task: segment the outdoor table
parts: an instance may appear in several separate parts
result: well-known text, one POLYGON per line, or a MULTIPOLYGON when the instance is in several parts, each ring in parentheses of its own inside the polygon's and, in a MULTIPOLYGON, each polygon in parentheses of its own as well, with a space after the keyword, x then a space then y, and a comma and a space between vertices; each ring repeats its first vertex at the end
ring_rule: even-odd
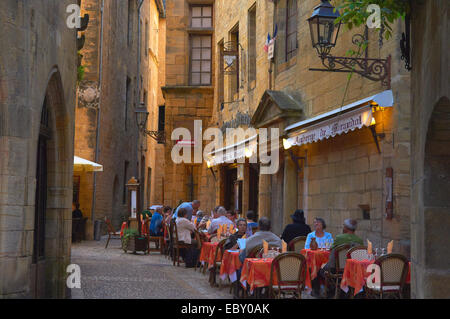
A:
POLYGON ((216 249, 218 242, 214 243, 208 242, 203 242, 202 245, 200 256, 199 260, 203 263, 201 264, 207 263, 209 268, 213 267, 214 263, 214 257, 216 249))
POLYGON ((222 262, 220 269, 220 279, 225 280, 227 276, 228 276, 231 282, 235 282, 237 280, 236 271, 241 268, 242 264, 239 259, 239 250, 226 250, 223 255, 222 262))
MULTIPOLYGON (((363 260, 347 259, 340 287, 344 292, 348 292, 349 287, 354 288, 354 295, 358 294, 361 290, 366 284, 367 277, 371 274, 367 271, 367 267, 371 264, 375 262, 374 260, 363 260)), ((410 283, 410 262, 409 267, 408 273, 406 279, 406 283, 410 283)))
MULTIPOLYGON (((322 265, 327 263, 329 259, 330 254, 330 250, 320 250, 302 249, 300 254, 304 255, 306 259, 307 269, 308 270, 310 279, 313 280, 317 277, 318 273, 322 266, 322 265)), ((307 287, 311 288, 311 286, 307 287)))
MULTIPOLYGON (((270 277, 271 265, 274 258, 246 258, 244 261, 244 265, 242 269, 241 277, 240 281, 243 287, 246 288, 248 284, 250 287, 250 293, 253 293, 254 288, 258 288, 270 286, 270 277)), ((311 287, 311 282, 308 270, 306 271, 305 286, 307 287, 311 287)), ((274 272, 273 285, 277 285, 278 284, 276 272, 274 272)))

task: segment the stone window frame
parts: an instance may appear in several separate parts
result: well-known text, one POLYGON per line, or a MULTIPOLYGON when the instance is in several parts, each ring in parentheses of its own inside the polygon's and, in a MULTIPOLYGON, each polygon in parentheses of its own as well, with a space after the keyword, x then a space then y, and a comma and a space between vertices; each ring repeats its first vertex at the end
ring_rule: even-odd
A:
POLYGON ((286 0, 286 13, 285 48, 285 61, 288 61, 297 55, 298 47, 298 9, 298 0, 286 0), (295 48, 289 48, 289 39, 295 38, 295 48), (291 21, 294 25, 295 23, 294 31, 290 32, 289 26, 291 21), (289 7, 290 9, 290 4, 295 4, 295 11, 290 12, 289 7))
POLYGON ((256 2, 248 9, 248 38, 249 36, 248 45, 248 66, 249 64, 248 73, 248 90, 253 90, 256 86, 256 82, 257 78, 256 74, 257 64, 256 66, 257 54, 257 50, 256 46, 257 40, 257 36, 256 32, 257 26, 257 4, 256 2), (251 13, 255 15, 255 19, 254 23, 255 29, 253 30, 251 28, 251 24, 250 17, 251 13), (254 32, 254 42, 251 47, 250 39, 251 31, 255 31, 254 32), (254 50, 254 54, 250 53, 254 50), (250 65, 254 64, 254 68, 250 65), (251 72, 254 71, 254 73, 251 72))
POLYGON ((214 9, 212 4, 190 4, 189 9, 189 27, 193 29, 212 29, 214 25, 214 9), (194 16, 193 13, 193 9, 196 8, 201 8, 201 15, 199 16, 194 16), (201 20, 201 24, 202 26, 198 27, 193 26, 193 20, 195 19, 199 19, 201 20), (210 19, 211 23, 209 27, 203 27, 203 22, 204 19, 210 19), (203 12, 204 8, 210 8, 211 14, 212 15, 203 15, 203 12))
POLYGON ((189 35, 189 86, 212 86, 212 75, 213 71, 212 69, 213 65, 212 61, 213 57, 213 47, 212 49, 213 41, 213 35, 209 33, 198 33, 191 32, 189 35), (203 59, 202 54, 203 49, 209 47, 203 47, 203 41, 202 41, 204 37, 209 37, 210 43, 209 50, 210 48, 210 55, 209 59, 203 59), (200 62, 200 72, 193 72, 193 62, 198 61, 200 62), (208 60, 210 65, 209 68, 209 72, 203 72, 202 69, 203 62, 207 62, 208 60), (200 73, 200 79, 198 83, 194 83, 192 77, 193 73, 200 73), (209 83, 202 83, 202 74, 209 73, 209 83), (200 43, 201 41, 200 47, 194 47, 194 37, 201 37, 200 43), (193 50, 196 49, 200 49, 200 59, 194 59, 193 50))

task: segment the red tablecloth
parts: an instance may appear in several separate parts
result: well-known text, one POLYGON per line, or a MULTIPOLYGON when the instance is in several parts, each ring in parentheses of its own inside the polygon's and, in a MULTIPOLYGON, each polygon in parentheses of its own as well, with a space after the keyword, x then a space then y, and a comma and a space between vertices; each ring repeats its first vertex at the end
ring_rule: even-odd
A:
MULTIPOLYGON (((373 261, 365 260, 361 261, 352 259, 347 259, 345 268, 344 269, 343 277, 341 283, 341 289, 346 292, 348 291, 348 287, 354 288, 354 295, 360 292, 362 288, 366 285, 367 277, 371 274, 367 271, 367 267, 371 264, 375 262, 373 261)), ((409 264, 409 268, 406 280, 406 283, 410 283, 410 262, 409 264)))
MULTIPOLYGON (((202 245, 200 256, 199 260, 203 263, 208 263, 208 268, 209 268, 213 267, 214 263, 214 259, 216 248, 218 244, 218 242, 213 243, 209 242, 203 242, 202 245)), ((220 256, 219 256, 217 260, 220 260, 220 256)))
POLYGON ((237 280, 236 273, 237 270, 241 268, 242 264, 239 259, 239 251, 234 251, 226 250, 223 255, 222 262, 220 270, 220 279, 225 280, 227 276, 228 276, 231 282, 233 282, 237 280))
MULTIPOLYGON (((271 258, 246 258, 242 270, 240 282, 245 288, 248 284, 250 287, 250 292, 253 292, 254 288, 258 288, 270 286, 270 276, 271 266, 273 259, 271 258)), ((305 286, 311 287, 311 283, 308 270, 306 273, 305 286)), ((275 271, 273 285, 278 285, 277 277, 275 271)))
POLYGON ((308 270, 310 274, 310 279, 313 280, 317 277, 318 273, 321 268, 322 265, 327 263, 329 259, 330 251, 328 250, 318 250, 302 249, 301 254, 305 256, 308 270))

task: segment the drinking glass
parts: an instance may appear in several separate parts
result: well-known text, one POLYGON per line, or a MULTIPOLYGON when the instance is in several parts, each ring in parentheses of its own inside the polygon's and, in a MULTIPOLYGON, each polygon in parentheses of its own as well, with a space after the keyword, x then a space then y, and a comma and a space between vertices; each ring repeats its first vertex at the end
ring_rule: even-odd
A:
POLYGON ((384 248, 382 248, 382 253, 381 254, 382 256, 386 255, 385 251, 387 250, 384 248))
POLYGON ((378 248, 373 249, 375 250, 375 257, 378 257, 378 248))

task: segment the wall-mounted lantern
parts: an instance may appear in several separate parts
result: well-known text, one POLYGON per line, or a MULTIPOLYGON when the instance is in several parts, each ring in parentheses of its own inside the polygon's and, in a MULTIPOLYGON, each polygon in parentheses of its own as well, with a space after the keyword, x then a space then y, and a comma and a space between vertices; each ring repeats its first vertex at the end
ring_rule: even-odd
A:
MULTIPOLYGON (((321 0, 320 4, 314 8, 312 16, 308 19, 313 47, 316 49, 321 60, 326 69, 320 69, 310 68, 311 71, 346 72, 347 73, 354 72, 364 77, 373 81, 381 81, 384 86, 390 87, 390 77, 391 59, 390 55, 387 59, 375 59, 367 57, 367 47, 365 58, 347 57, 332 56, 330 53, 333 47, 335 47, 338 37, 341 23, 335 24, 335 20, 340 16, 339 12, 330 4, 329 0, 321 0)), ((360 34, 355 34, 352 39, 353 44, 360 45, 367 40, 367 31, 364 36, 360 34)))

